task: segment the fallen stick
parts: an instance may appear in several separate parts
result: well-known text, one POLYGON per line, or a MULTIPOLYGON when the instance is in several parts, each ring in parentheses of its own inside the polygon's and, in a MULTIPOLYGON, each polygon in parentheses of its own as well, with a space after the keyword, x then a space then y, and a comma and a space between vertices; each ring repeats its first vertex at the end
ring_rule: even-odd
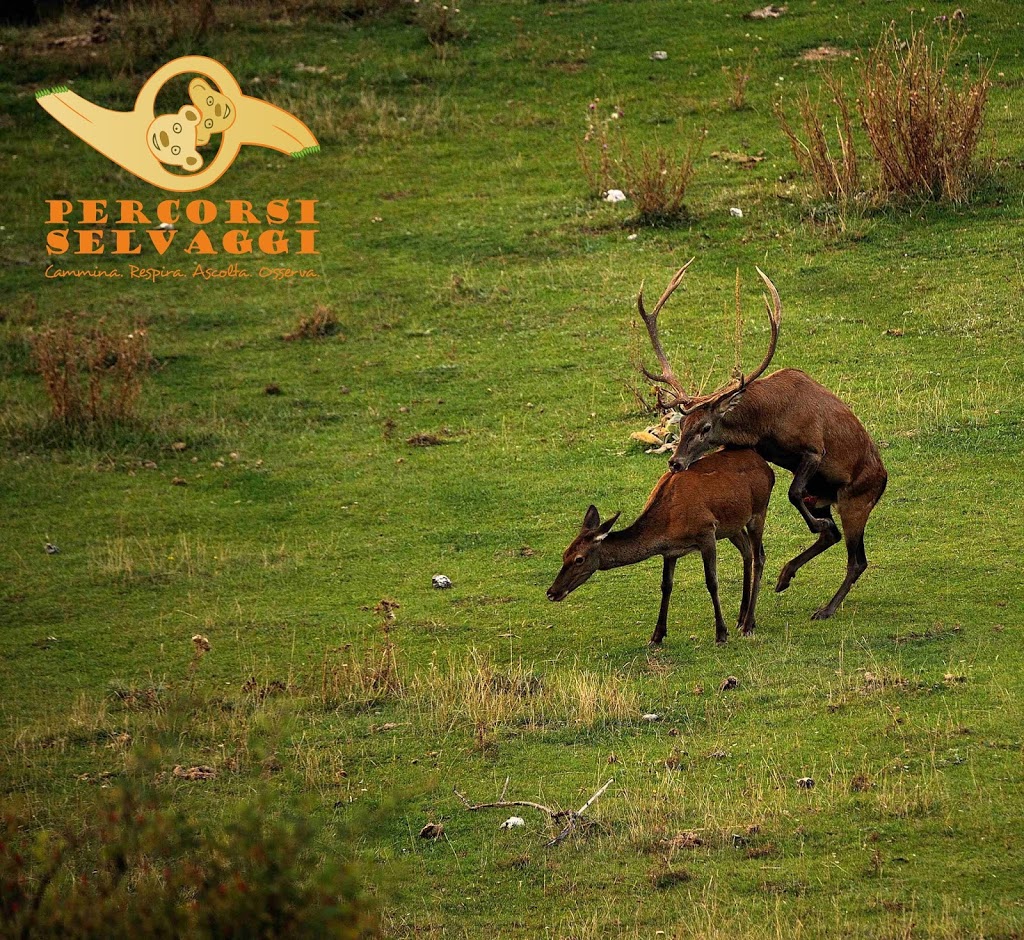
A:
POLYGON ((579 820, 590 806, 603 794, 613 781, 614 778, 610 778, 599 790, 595 792, 581 808, 574 813, 569 812, 569 821, 565 828, 553 839, 546 844, 546 847, 551 847, 557 844, 566 838, 579 820))
MULTIPOLYGON (((552 821, 567 818, 568 822, 562 831, 546 844, 546 847, 554 846, 565 839, 575 827, 588 809, 607 789, 615 778, 611 778, 588 799, 578 811, 567 810, 554 810, 544 805, 533 801, 523 800, 509 800, 501 799, 497 801, 485 803, 472 803, 459 791, 453 787, 453 792, 470 812, 490 808, 499 808, 522 807, 531 808, 547 814, 552 821)), ((508 785, 507 779, 502 792, 503 797, 508 785)))

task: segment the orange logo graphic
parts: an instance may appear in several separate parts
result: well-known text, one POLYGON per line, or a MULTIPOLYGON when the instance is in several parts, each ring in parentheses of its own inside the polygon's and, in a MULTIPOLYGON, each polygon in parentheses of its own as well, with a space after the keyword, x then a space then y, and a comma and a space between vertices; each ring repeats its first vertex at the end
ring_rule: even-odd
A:
POLYGON ((39 104, 56 120, 102 154, 144 181, 173 192, 193 192, 212 185, 227 171, 243 145, 262 146, 300 158, 320 150, 318 142, 307 126, 291 113, 262 100, 245 95, 231 72, 216 60, 201 56, 183 56, 164 65, 149 78, 139 93, 132 111, 122 112, 103 109, 62 86, 36 92, 39 104), (154 110, 157 93, 171 79, 189 73, 199 73, 187 87, 190 101, 173 114, 156 115, 154 110), (208 164, 198 149, 208 144, 213 134, 221 134, 220 149, 208 164), (172 172, 168 167, 178 168, 182 173, 172 172))

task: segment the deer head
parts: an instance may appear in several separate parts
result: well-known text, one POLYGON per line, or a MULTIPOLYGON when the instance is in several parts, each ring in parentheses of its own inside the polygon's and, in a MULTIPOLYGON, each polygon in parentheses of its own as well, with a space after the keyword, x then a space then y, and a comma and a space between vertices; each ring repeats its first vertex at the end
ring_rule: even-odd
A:
POLYGON ((768 291, 765 301, 771 329, 768 349, 760 364, 750 373, 745 375, 738 371, 731 380, 706 396, 687 391, 674 373, 660 340, 657 319, 666 302, 680 284, 687 269, 694 259, 690 259, 674 276, 650 314, 644 308, 642 284, 637 301, 639 313, 647 329, 653 349, 661 367, 661 372, 656 374, 641 365, 642 373, 656 385, 659 408, 665 411, 676 410, 682 414, 679 430, 680 439, 669 465, 673 471, 684 470, 705 453, 723 444, 733 442, 720 435, 723 418, 738 405, 747 387, 761 376, 771 362, 777 346, 781 312, 781 301, 774 285, 760 268, 756 269, 768 291))
POLYGON ((598 510, 592 504, 586 512, 580 532, 563 554, 563 564, 551 587, 547 592, 547 597, 553 601, 561 601, 570 593, 587 581, 600 567, 600 544, 605 539, 619 517, 619 512, 602 523, 598 510))

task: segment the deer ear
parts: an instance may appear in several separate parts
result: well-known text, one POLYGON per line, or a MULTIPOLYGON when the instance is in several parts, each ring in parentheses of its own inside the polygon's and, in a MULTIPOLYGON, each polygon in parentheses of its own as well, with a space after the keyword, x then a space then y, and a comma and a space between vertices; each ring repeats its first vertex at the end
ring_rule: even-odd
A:
POLYGON ((739 389, 716 403, 714 407, 714 412, 717 417, 726 414, 739 404, 742 399, 745 389, 739 389))
POLYGON ((585 515, 582 527, 582 531, 586 532, 598 530, 601 524, 599 512, 595 506, 590 505, 585 515))
POLYGON ((597 540, 603 540, 611 530, 621 513, 617 512, 598 527, 598 531, 597 540))

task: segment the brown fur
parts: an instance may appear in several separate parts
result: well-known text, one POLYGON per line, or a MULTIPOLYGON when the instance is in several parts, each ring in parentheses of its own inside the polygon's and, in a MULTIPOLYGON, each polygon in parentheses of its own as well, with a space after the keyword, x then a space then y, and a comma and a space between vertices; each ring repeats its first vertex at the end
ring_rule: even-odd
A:
POLYGON ((887 474, 876 445, 852 410, 830 391, 799 369, 783 369, 752 382, 749 386, 708 404, 684 418, 680 426, 680 441, 669 465, 675 470, 685 469, 702 454, 716 447, 753 448, 766 459, 795 473, 788 495, 819 541, 785 565, 775 590, 784 591, 801 566, 841 539, 829 509, 837 505, 848 549, 848 575, 834 598, 815 613, 815 620, 831 616, 867 565, 862 536, 868 517, 886 489, 887 474))
POLYGON ((744 558, 744 589, 738 627, 746 635, 755 629, 755 608, 764 559, 762 534, 775 473, 753 449, 719 451, 700 460, 682 472, 664 474, 653 489, 639 517, 630 526, 617 532, 610 531, 618 515, 602 523, 595 507, 589 508, 580 532, 563 555, 563 566, 547 594, 551 600, 561 600, 587 580, 596 571, 637 563, 658 554, 664 557, 661 610, 651 643, 660 643, 666 634, 667 613, 676 560, 686 554, 700 550, 704 563, 705 579, 715 610, 717 641, 724 642, 727 635, 717 593, 716 541, 725 538, 733 542, 744 558))

